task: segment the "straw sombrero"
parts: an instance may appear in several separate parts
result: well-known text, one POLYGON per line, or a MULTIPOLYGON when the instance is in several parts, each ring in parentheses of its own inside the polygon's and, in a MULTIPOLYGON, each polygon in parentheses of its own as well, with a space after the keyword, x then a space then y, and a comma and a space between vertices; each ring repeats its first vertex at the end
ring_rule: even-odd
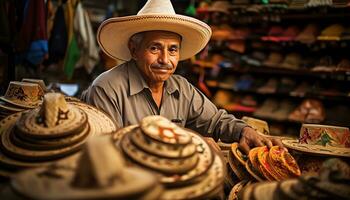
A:
POLYGON ((99 28, 97 35, 97 40, 102 50, 109 56, 116 59, 127 61, 132 58, 128 49, 128 42, 131 36, 140 32, 160 30, 172 32, 179 34, 182 38, 182 41, 180 51, 180 60, 184 60, 193 56, 203 49, 208 42, 211 36, 211 30, 209 26, 201 21, 191 17, 176 14, 170 0, 148 0, 144 7, 139 11, 137 15, 111 18, 103 22, 99 28))
POLYGON ((154 175, 144 170, 138 168, 126 166, 123 157, 116 149, 111 142, 109 137, 96 137, 90 139, 86 144, 80 158, 74 160, 75 165, 68 163, 54 163, 50 166, 43 168, 25 171, 15 176, 11 182, 11 186, 14 191, 24 197, 32 199, 112 199, 138 199, 142 200, 151 199, 157 199, 162 192, 162 187, 159 183, 154 175))
POLYGON ((152 171, 160 173, 169 174, 169 176, 165 175, 161 178, 161 182, 166 185, 172 186, 176 185, 187 184, 192 181, 192 180, 204 175, 207 171, 208 167, 212 165, 214 160, 214 156, 212 151, 208 144, 199 136, 193 132, 189 132, 192 136, 193 143, 196 145, 196 154, 199 154, 197 161, 194 166, 188 167, 186 172, 178 173, 178 170, 184 170, 184 168, 180 169, 176 168, 182 165, 180 163, 191 157, 184 158, 181 160, 175 159, 171 160, 160 156, 156 156, 147 152, 141 151, 143 150, 130 142, 129 135, 130 137, 140 128, 138 127, 131 130, 127 127, 125 127, 131 131, 125 132, 122 130, 118 131, 117 134, 124 132, 124 135, 118 143, 118 144, 126 155, 134 162, 149 169, 152 169, 152 171), (178 175, 175 176, 171 176, 171 172, 178 175))
POLYGON ((300 152, 317 155, 339 156, 344 157, 350 157, 350 133, 349 128, 345 127, 332 126, 311 124, 303 124, 300 131, 300 139, 286 139, 281 141, 286 147, 300 152))
POLYGON ((142 119, 140 125, 133 126, 124 128, 115 133, 113 139, 116 139, 116 146, 121 149, 124 154, 128 159, 131 165, 136 165, 155 173, 159 176, 159 179, 166 189, 161 198, 162 199, 207 199, 211 197, 219 195, 223 188, 223 183, 226 172, 223 161, 220 155, 215 152, 205 140, 199 135, 190 130, 181 128, 164 117, 155 115, 146 117, 142 119), (192 145, 196 146, 193 154, 192 145), (137 137, 142 137, 138 142, 137 137), (171 152, 166 152, 168 148, 171 152))
POLYGON ((95 135, 102 135, 111 133, 116 131, 116 127, 112 120, 107 115, 88 105, 78 102, 66 102, 64 96, 58 93, 48 93, 44 95, 44 100, 40 107, 26 111, 13 114, 0 121, 0 166, 4 166, 5 168, 19 170, 25 168, 43 166, 55 160, 72 155, 80 149, 90 136, 95 135))
POLYGON ((243 180, 239 182, 233 186, 231 190, 227 199, 228 200, 236 200, 237 198, 237 194, 246 186, 252 183, 250 182, 252 181, 247 180, 243 180))

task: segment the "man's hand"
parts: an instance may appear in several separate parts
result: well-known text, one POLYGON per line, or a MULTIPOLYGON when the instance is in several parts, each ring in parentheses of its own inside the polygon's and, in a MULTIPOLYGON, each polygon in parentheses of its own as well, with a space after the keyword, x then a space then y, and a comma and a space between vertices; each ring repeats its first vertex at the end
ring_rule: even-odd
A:
POLYGON ((241 140, 240 138, 239 144, 239 148, 245 152, 248 156, 250 149, 259 146, 265 146, 265 145, 269 148, 270 148, 274 145, 277 145, 286 150, 287 150, 279 139, 270 139, 258 133, 253 129, 249 127, 244 127, 242 131, 241 140))

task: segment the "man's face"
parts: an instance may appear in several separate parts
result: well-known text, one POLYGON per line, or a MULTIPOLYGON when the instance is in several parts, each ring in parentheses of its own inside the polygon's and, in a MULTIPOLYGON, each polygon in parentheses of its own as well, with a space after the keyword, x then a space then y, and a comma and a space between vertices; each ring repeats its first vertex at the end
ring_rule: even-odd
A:
POLYGON ((133 58, 136 62, 138 67, 141 71, 146 81, 151 82, 163 82, 167 80, 175 71, 179 60, 179 54, 181 39, 179 35, 174 33, 162 31, 150 31, 144 33, 144 36, 142 40, 139 45, 132 44, 132 41, 129 47, 133 58))

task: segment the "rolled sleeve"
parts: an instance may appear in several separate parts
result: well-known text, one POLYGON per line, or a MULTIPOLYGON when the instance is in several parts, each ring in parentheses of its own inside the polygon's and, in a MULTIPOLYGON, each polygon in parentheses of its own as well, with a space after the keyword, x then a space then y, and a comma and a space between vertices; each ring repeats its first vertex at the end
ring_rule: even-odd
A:
POLYGON ((205 136, 213 137, 212 138, 217 141, 219 139, 225 142, 231 143, 235 141, 239 141, 243 128, 247 126, 243 121, 238 119, 233 115, 222 109, 219 110, 207 97, 196 88, 192 86, 193 94, 190 105, 188 116, 188 120, 185 127, 195 130, 205 136))

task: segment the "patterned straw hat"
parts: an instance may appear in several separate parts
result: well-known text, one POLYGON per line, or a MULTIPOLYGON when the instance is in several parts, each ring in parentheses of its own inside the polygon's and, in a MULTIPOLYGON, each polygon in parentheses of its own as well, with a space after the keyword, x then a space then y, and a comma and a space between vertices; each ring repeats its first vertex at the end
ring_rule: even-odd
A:
POLYGON ((273 172, 274 178, 277 180, 282 180, 290 178, 294 178, 300 176, 301 172, 294 158, 287 152, 282 149, 278 146, 273 146, 269 151, 267 159, 267 161, 273 172))
POLYGON ((131 36, 137 33, 141 32, 159 30, 173 32, 179 34, 182 38, 180 53, 180 60, 184 60, 193 56, 203 49, 208 42, 211 36, 211 30, 209 26, 203 22, 194 18, 176 14, 170 0, 148 0, 144 7, 139 11, 137 15, 111 18, 102 23, 98 30, 97 36, 97 40, 102 50, 110 57, 126 61, 130 59, 131 57, 128 47, 128 42, 131 36))
POLYGON ((287 152, 281 149, 277 146, 274 146, 269 149, 265 146, 261 147, 257 147, 250 150, 249 154, 249 158, 245 166, 247 170, 255 179, 259 181, 263 181, 266 179, 270 181, 277 180, 283 180, 300 176, 301 173, 298 165, 293 157, 287 152))
POLYGON ((349 169, 349 167, 346 163, 341 161, 339 160, 330 160, 331 166, 327 166, 323 165, 320 173, 316 176, 312 176, 306 175, 302 176, 297 179, 290 179, 282 181, 276 182, 277 181, 257 183, 250 185, 244 188, 242 192, 238 195, 240 199, 247 200, 251 199, 262 200, 276 199, 274 200, 295 199, 349 199, 350 195, 350 177, 344 174, 343 169, 345 168, 349 169))
POLYGON ((265 146, 266 147, 260 147, 258 151, 258 159, 260 166, 259 168, 260 170, 268 180, 281 180, 290 178, 294 178, 300 176, 301 174, 299 167, 294 158, 287 152, 282 150, 277 146, 275 146, 269 149, 265 146))
POLYGON ((282 140, 283 144, 288 148, 299 151, 305 153, 320 155, 337 156, 346 157, 350 157, 350 133, 349 128, 345 127, 333 126, 322 125, 312 124, 303 124, 300 131, 300 136, 298 140, 292 139, 288 139, 282 140))
POLYGON ((122 156, 113 145, 109 137, 94 137, 87 142, 83 151, 79 159, 75 159, 75 165, 63 163, 55 163, 45 168, 30 170, 21 173, 15 176, 11 183, 13 190, 25 197, 32 199, 117 199, 157 199, 162 192, 162 188, 153 174, 138 168, 131 167, 127 167, 122 156))
POLYGON ((249 151, 248 159, 245 165, 246 169, 252 177, 253 177, 258 181, 264 181, 265 179, 264 175, 260 172, 259 167, 260 165, 258 161, 258 148, 255 148, 249 151))
POLYGON ((158 116, 148 116, 142 120, 139 126, 126 127, 118 131, 114 136, 117 145, 124 153, 129 158, 130 162, 158 174, 160 182, 167 188, 160 199, 184 199, 207 198, 218 195, 222 189, 225 172, 223 162, 220 156, 211 149, 210 145, 199 135, 189 130, 181 128, 164 117, 158 116))
POLYGON ((4 96, 0 96, 0 100, 5 101, 5 102, 21 108, 34 108, 38 106, 41 102, 44 92, 41 87, 37 84, 33 83, 23 82, 12 81, 9 85, 7 90, 4 96))

